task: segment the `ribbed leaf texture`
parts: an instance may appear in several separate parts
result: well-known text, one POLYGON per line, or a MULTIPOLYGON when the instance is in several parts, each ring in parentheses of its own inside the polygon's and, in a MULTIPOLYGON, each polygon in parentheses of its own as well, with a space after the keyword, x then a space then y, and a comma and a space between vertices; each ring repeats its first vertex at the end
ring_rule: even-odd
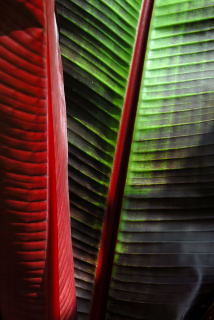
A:
POLYGON ((60 41, 63 58, 65 86, 68 114, 69 162, 70 197, 72 221, 72 231, 75 265, 75 274, 78 304, 78 319, 87 319, 90 309, 98 250, 99 246, 108 189, 117 136, 131 62, 139 13, 142 1, 128 1, 120 0, 116 1, 82 0, 57 0, 60 25, 60 41))
POLYGON ((214 71, 213 53, 214 43, 214 27, 213 23, 214 2, 206 0, 181 1, 171 0, 156 0, 154 8, 135 127, 118 237, 108 307, 107 319, 156 319, 175 320, 186 319, 195 320, 200 319, 214 299, 214 248, 213 244, 214 228, 214 207, 213 203, 214 189, 214 139, 213 118, 214 114, 213 101, 214 85, 213 81, 214 71))
POLYGON ((54 15, 54 1, 31 0, 23 1, 8 0, 1 2, 0 19, 0 42, 1 46, 0 59, 1 84, 0 89, 0 191, 0 300, 0 312, 3 320, 35 320, 39 319, 56 320, 72 320, 75 312, 75 294, 69 216, 69 210, 67 180, 67 154, 66 121, 63 87, 56 26, 54 15))

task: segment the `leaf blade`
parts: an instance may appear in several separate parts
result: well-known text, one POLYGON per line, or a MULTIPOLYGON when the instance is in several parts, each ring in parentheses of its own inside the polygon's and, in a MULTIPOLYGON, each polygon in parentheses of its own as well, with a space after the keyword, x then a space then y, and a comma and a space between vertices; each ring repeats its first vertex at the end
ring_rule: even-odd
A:
POLYGON ((2 146, 0 154, 1 170, 1 246, 0 250, 1 260, 1 313, 3 318, 8 319, 72 319, 75 312, 75 294, 72 265, 72 253, 70 239, 68 197, 66 169, 66 128, 62 124, 65 118, 62 84, 60 73, 58 48, 54 16, 54 2, 50 1, 44 5, 43 1, 33 0, 27 2, 9 1, 2 5, 0 24, 1 28, 0 42, 2 46, 0 67, 2 72, 1 99, 1 122, 0 137, 2 146), (48 46, 55 50, 52 56, 48 54, 48 46), (62 247, 67 247, 67 253, 63 252, 62 247), (67 284, 63 280, 67 274, 67 284), (56 198, 50 198, 54 193, 56 198), (55 143, 55 150, 51 149, 55 143), (56 156, 56 149, 60 155, 56 156))
POLYGON ((213 4, 208 1, 202 2, 186 1, 178 2, 157 0, 155 4, 138 109, 124 200, 110 294, 107 319, 154 319, 163 314, 164 319, 200 319, 212 300, 211 288, 213 283, 212 270, 213 251, 206 241, 212 243, 213 223, 212 195, 213 167, 212 163, 213 153, 213 108, 212 104, 213 88, 206 74, 212 74, 212 61, 211 56, 213 40, 213 30, 207 6, 213 11, 213 4), (208 121, 206 111, 210 110, 208 121))

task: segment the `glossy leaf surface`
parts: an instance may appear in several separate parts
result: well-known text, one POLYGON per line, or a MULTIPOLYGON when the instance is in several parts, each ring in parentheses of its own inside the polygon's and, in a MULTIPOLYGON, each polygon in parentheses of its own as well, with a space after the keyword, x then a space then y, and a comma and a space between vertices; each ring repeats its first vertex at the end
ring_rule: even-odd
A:
POLYGON ((65 87, 68 112, 69 162, 70 197, 72 221, 72 232, 75 262, 75 274, 78 303, 79 319, 87 319, 90 310, 97 257, 102 229, 104 212, 106 207, 106 201, 116 142, 128 78, 141 4, 141 1, 100 1, 58 0, 58 10, 60 26, 60 38, 65 76, 65 87))
POLYGON ((35 320, 39 319, 64 320, 72 320, 75 313, 75 295, 69 216, 67 177, 67 152, 66 123, 63 87, 56 26, 54 15, 54 1, 45 2, 41 0, 21 1, 9 0, 1 3, 0 20, 0 41, 1 45, 0 58, 1 83, 0 92, 0 178, 0 258, 1 262, 0 271, 0 312, 3 320, 35 320))
POLYGON ((214 254, 213 243, 214 221, 213 217, 214 173, 213 163, 214 157, 213 138, 214 134, 213 125, 214 114, 213 101, 214 86, 213 81, 214 70, 213 55, 214 34, 213 21, 214 6, 212 1, 188 1, 156 0, 154 9, 136 121, 126 186, 110 291, 107 319, 164 319, 168 320, 183 319, 200 319, 213 300, 214 270, 214 254))

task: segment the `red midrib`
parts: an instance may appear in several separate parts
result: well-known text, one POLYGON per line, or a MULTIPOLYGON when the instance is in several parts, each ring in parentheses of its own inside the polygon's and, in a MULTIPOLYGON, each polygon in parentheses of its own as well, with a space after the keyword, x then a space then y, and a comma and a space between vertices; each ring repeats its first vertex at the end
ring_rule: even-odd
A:
POLYGON ((148 35, 150 23, 154 0, 144 0, 140 16, 136 38, 135 46, 132 61, 126 94, 121 122, 118 137, 108 196, 107 200, 105 216, 97 265, 96 276, 92 301, 92 306, 90 316, 90 320, 101 320, 105 319, 105 314, 111 277, 115 249, 123 197, 127 173, 129 158, 131 147, 135 120, 142 74, 148 35))
POLYGON ((50 42, 51 32, 50 28, 51 22, 49 21, 52 17, 51 12, 52 1, 48 0, 46 5, 46 9, 47 17, 46 15, 47 37, 47 66, 48 88, 48 253, 48 267, 47 274, 48 284, 47 293, 49 298, 48 303, 48 319, 53 320, 60 320, 60 313, 59 290, 59 268, 58 245, 58 224, 57 211, 57 207, 56 176, 55 154, 54 141, 53 121, 52 98, 51 70, 50 54, 51 56, 50 47, 50 42))

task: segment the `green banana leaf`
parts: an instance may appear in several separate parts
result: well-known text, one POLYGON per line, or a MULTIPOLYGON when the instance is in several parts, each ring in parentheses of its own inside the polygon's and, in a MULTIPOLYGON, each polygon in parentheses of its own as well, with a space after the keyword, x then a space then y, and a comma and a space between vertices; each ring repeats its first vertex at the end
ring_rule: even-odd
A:
POLYGON ((105 206, 109 184, 116 142, 131 61, 139 13, 140 13, 141 1, 101 1, 57 0, 57 12, 59 17, 61 50, 63 59, 68 121, 69 155, 69 170, 70 198, 72 222, 72 230, 78 309, 79 319, 85 319, 90 310, 97 258, 104 217, 105 206))
MULTIPOLYGON (((214 5, 213 0, 155 0, 142 81, 120 221, 109 293, 106 319, 177 320, 200 320, 214 300, 214 255, 213 242, 214 230, 213 209, 214 181, 213 117, 214 67, 213 51, 214 45, 214 5)), ((132 0, 57 0, 57 9, 59 16, 61 49, 63 58, 68 120, 70 197, 76 286, 77 290, 78 319, 103 320, 89 317, 91 306, 96 304, 93 294, 93 289, 99 279, 95 278, 97 260, 104 223, 108 223, 104 216, 122 110, 124 103, 129 73, 132 67, 132 56, 135 46, 136 35, 142 1, 132 0)))
POLYGON ((214 187, 214 91, 214 40, 214 1, 186 1, 156 0, 151 25, 134 133, 117 243, 109 299, 107 319, 157 319, 174 320, 187 319, 191 320, 201 319, 206 310, 212 302, 214 297, 214 207, 213 203, 214 187))

